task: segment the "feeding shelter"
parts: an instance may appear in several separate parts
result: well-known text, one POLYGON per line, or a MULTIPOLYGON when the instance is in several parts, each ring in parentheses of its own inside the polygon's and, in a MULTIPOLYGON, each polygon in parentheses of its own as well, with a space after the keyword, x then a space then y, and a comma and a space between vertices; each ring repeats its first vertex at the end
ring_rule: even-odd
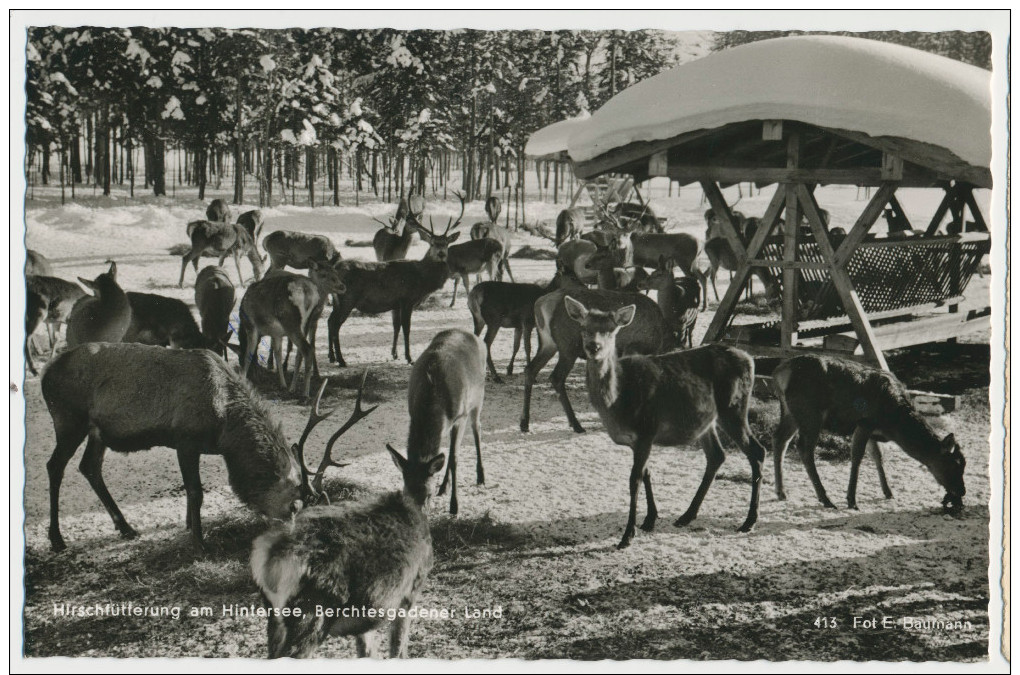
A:
POLYGON ((703 342, 726 341, 759 356, 791 356, 806 350, 836 353, 887 368, 883 350, 948 338, 989 325, 990 308, 958 312, 963 292, 989 246, 988 228, 974 197, 974 188, 991 188, 991 74, 983 69, 902 46, 858 38, 827 36, 801 36, 769 40, 721 51, 643 81, 614 97, 571 135, 567 148, 579 178, 590 179, 608 172, 631 174, 637 182, 663 175, 682 184, 699 183, 716 214, 722 215, 722 231, 738 263, 733 279, 710 324, 703 342), (732 322, 737 302, 753 270, 768 273, 782 292, 780 320, 735 327, 732 322), (754 236, 743 240, 720 188, 742 182, 778 186, 754 236), (830 232, 814 193, 821 184, 877 187, 854 223, 845 223, 845 232, 830 232), (895 195, 898 188, 939 189, 942 200, 922 229, 910 224, 895 195), (885 209, 911 230, 902 236, 879 236, 870 230, 885 209))

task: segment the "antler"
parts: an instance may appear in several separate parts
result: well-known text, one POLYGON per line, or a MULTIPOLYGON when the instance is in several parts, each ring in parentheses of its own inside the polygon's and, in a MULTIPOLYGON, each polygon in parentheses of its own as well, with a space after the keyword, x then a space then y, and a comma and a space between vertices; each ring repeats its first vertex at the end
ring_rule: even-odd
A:
POLYGON ((446 229, 443 234, 446 235, 453 229, 457 228, 460 224, 464 214, 466 202, 463 195, 458 191, 454 193, 460 201, 461 207, 460 212, 455 222, 451 219, 446 229))
POLYGON ((555 244, 556 238, 554 234, 552 233, 541 224, 537 223, 533 225, 526 223, 521 223, 520 228, 535 236, 546 239, 555 244))
MULTIPOLYGON (((364 386, 367 379, 368 368, 364 373, 357 395, 355 408, 347 422, 331 436, 327 443, 325 453, 315 474, 312 481, 312 487, 316 494, 323 494, 321 489, 323 477, 326 469, 332 467, 341 468, 348 465, 333 460, 332 451, 335 443, 341 436, 376 409, 378 405, 373 406, 365 411, 361 406, 364 386)), ((325 497, 328 503, 328 496, 325 497)))
POLYGON ((335 412, 335 408, 323 414, 319 408, 324 391, 329 379, 325 378, 321 384, 309 413, 309 418, 307 423, 298 443, 293 445, 293 449, 300 465, 302 473, 302 488, 313 497, 315 493, 309 483, 309 477, 315 474, 308 468, 304 460, 304 446, 311 432, 317 425, 335 412))

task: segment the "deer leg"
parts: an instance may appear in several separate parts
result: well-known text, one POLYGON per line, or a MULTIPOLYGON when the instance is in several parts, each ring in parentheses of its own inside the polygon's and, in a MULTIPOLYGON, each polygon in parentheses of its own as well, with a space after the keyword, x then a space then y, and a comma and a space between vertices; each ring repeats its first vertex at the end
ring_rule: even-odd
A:
POLYGON ((66 466, 77 450, 82 441, 87 437, 87 420, 81 420, 79 424, 67 424, 55 420, 57 443, 52 455, 47 464, 47 470, 49 478, 50 506, 50 515, 49 536, 52 550, 59 553, 67 548, 60 532, 59 521, 59 492, 66 466))
POLYGON ((543 344, 540 337, 539 344, 539 350, 529 364, 525 372, 525 379, 524 398, 520 426, 521 432, 528 432, 530 427, 530 407, 532 391, 534 384, 538 374, 541 370, 556 353, 556 348, 554 344, 547 345, 543 344))
POLYGON ((461 277, 464 277, 466 281, 466 275, 454 275, 454 286, 452 298, 449 307, 453 307, 455 303, 456 299, 458 283, 461 277))
POLYGON ((244 350, 240 358, 243 360, 241 376, 243 378, 247 377, 249 368, 257 357, 257 352, 260 339, 260 335, 256 326, 253 325, 244 327, 247 335, 246 345, 241 345, 244 350))
POLYGON ((514 362, 518 353, 521 344, 521 340, 523 332, 523 328, 520 326, 516 326, 514 330, 514 342, 510 361, 507 367, 507 376, 512 375, 514 362))
POLYGON ((812 421, 808 423, 802 421, 800 427, 799 449, 802 461, 815 489, 818 498, 825 508, 836 508, 827 496, 817 471, 814 454, 820 432, 821 422, 812 421))
POLYGON ((717 290, 716 281, 717 273, 718 269, 714 264, 710 271, 710 279, 716 301, 719 302, 719 295, 717 290))
MULTIPOLYGON (((391 621, 389 640, 389 654, 390 658, 407 658, 407 651, 409 628, 409 622, 406 616, 402 617, 398 616, 392 623, 391 621)), ((405 602, 403 608, 410 609, 410 602, 405 602)))
POLYGON ((334 305, 327 322, 328 344, 328 358, 330 362, 337 362, 340 367, 346 367, 346 363, 342 355, 339 342, 339 332, 340 328, 353 310, 353 305, 342 303, 339 297, 334 296, 334 305))
POLYGON ((79 465, 79 470, 86 478, 110 515, 116 528, 123 538, 130 539, 137 537, 137 533, 127 523, 108 490, 102 476, 102 467, 106 448, 99 437, 98 432, 90 432, 84 455, 79 465))
POLYGON ((239 253, 236 247, 233 250, 233 256, 237 270, 239 279, 239 283, 241 287, 244 287, 244 282, 243 277, 240 266, 239 257, 239 253))
POLYGON ((855 429, 852 437, 851 446, 851 468, 847 496, 847 504, 849 509, 858 510, 856 499, 856 493, 860 466, 867 448, 868 444, 873 443, 871 437, 873 430, 859 424, 855 429))
POLYGON ((186 517, 186 527, 191 530, 195 542, 198 548, 204 551, 205 547, 203 539, 200 516, 200 512, 204 497, 199 471, 200 454, 197 452, 177 450, 177 456, 185 489, 187 502, 186 517))
POLYGON ((280 616, 276 616, 272 611, 273 607, 272 603, 263 594, 263 603, 265 608, 270 611, 267 626, 268 657, 272 659, 284 656, 284 651, 288 642, 288 633, 286 623, 284 618, 280 616))
POLYGON ((735 407, 720 416, 720 421, 725 431, 738 445, 749 461, 751 466, 751 496, 748 514, 743 524, 737 529, 741 532, 750 532, 756 523, 758 516, 759 503, 763 464, 767 453, 765 448, 751 432, 746 420, 746 413, 749 402, 745 397, 745 403, 735 407))
MULTIPOLYGON (((285 372, 283 366, 282 353, 283 351, 282 346, 283 336, 271 336, 271 350, 277 363, 277 372, 280 385, 285 392, 288 389, 285 372)), ((294 380, 298 376, 295 373, 294 380)))
POLYGON ((378 639, 378 633, 374 630, 370 630, 365 633, 356 636, 355 640, 356 644, 356 649, 358 658, 375 658, 378 639))
POLYGON ((706 433, 702 440, 703 449, 706 457, 706 469, 701 483, 687 511, 675 521, 674 526, 681 527, 687 525, 694 520, 719 468, 725 460, 725 455, 716 430, 713 426, 706 433))
POLYGON ((411 318, 413 310, 413 306, 409 303, 405 303, 401 308, 402 329, 404 334, 404 344, 405 358, 408 364, 412 364, 413 362, 410 352, 410 341, 409 337, 410 331, 411 318))
POLYGON ((893 499, 893 494, 887 480, 884 469, 880 445, 873 437, 869 442, 868 447, 868 451, 872 458, 874 459, 884 497, 887 499, 893 499))
POLYGON ((551 380, 553 387, 566 414, 568 422, 575 433, 585 433, 585 429, 581 425, 577 419, 567 394, 566 385, 566 380, 576 360, 576 357, 569 357, 565 354, 561 353, 556 365, 551 375, 551 380))
POLYGON ((510 279, 511 283, 515 283, 515 282, 507 256, 502 259, 502 263, 510 279))
POLYGON ((482 460, 480 433, 480 422, 479 424, 480 409, 476 408, 471 414, 471 419, 472 431, 476 447, 476 483, 483 486, 485 482, 484 470, 482 460))
POLYGON ((316 379, 320 378, 320 375, 317 363, 317 356, 315 348, 318 324, 321 317, 321 308, 320 311, 315 313, 311 318, 308 325, 307 334, 306 338, 309 344, 313 373, 316 379))
POLYGON ((190 261, 191 251, 190 251, 182 256, 182 261, 181 272, 178 287, 181 288, 183 287, 183 282, 187 265, 190 261))
POLYGON ((790 443, 798 431, 796 421, 783 401, 781 401, 781 418, 772 440, 772 446, 774 465, 775 489, 778 500, 785 501, 787 497, 784 487, 782 465, 784 457, 790 443))
POLYGON ((526 366, 531 364, 531 347, 533 327, 532 325, 528 325, 525 329, 524 334, 524 345, 526 360, 526 366))
MULTIPOLYGON (((626 548, 630 543, 635 533, 637 500, 638 491, 643 480, 645 480, 647 460, 651 450, 651 441, 643 438, 636 442, 632 449, 633 453, 633 461, 629 479, 629 486, 630 496, 628 520, 623 537, 617 547, 619 549, 626 548)), ((653 528, 657 515, 654 505, 654 500, 649 497, 649 503, 647 516, 642 526, 643 530, 649 531, 653 528)), ((650 486, 650 475, 645 482, 650 486)))
POLYGON ((487 364, 495 382, 502 383, 502 379, 498 374, 495 368, 491 355, 491 345, 495 338, 499 330, 499 324, 490 324, 487 328, 484 340, 487 352, 487 364))
POLYGON ((401 328, 401 310, 398 308, 391 311, 393 333, 391 354, 393 360, 397 360, 398 356, 397 351, 397 346, 401 328))
POLYGON ((450 433, 450 447, 449 456, 443 482, 438 493, 440 495, 445 494, 445 489, 449 481, 451 494, 449 511, 451 515, 458 515, 457 484, 456 470, 457 468, 456 453, 459 442, 462 429, 460 424, 458 423, 452 426, 450 433))

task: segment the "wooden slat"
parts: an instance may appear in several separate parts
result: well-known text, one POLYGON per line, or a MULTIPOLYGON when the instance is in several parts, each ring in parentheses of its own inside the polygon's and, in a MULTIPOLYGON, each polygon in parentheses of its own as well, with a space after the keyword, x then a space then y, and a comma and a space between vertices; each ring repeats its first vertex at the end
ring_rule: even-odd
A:
POLYGON ((621 148, 617 148, 585 162, 574 162, 574 174, 583 179, 590 179, 602 174, 616 170, 626 165, 643 159, 657 152, 670 149, 674 146, 684 144, 710 135, 718 131, 714 129, 705 129, 683 134, 667 139, 649 142, 633 143, 621 148))
POLYGON ((978 205, 972 189, 968 189, 965 196, 965 201, 974 219, 975 224, 981 232, 988 232, 988 226, 978 205))
MULTIPOLYGON (((888 350, 954 338, 971 332, 990 329, 990 313, 970 312, 968 313, 948 313, 935 317, 912 321, 893 323, 874 328, 874 337, 883 350, 888 350)), ((825 337, 822 344, 828 348, 837 349, 845 349, 850 345, 850 341, 856 341, 856 335, 850 331, 825 337)), ((854 355, 863 349, 859 342, 854 347, 854 355)))
MULTIPOLYGON (((732 167, 709 165, 686 165, 670 164, 665 175, 684 184, 699 181, 709 181, 725 183, 754 182, 763 185, 793 182, 828 184, 840 184, 864 186, 878 186, 887 181, 880 168, 853 168, 849 169, 817 168, 796 169, 761 167, 732 167)), ((930 187, 940 182, 944 178, 915 168, 903 172, 901 180, 896 181, 907 187, 930 187)))
POLYGON ((778 141, 783 139, 783 120, 764 120, 763 123, 762 140, 771 141, 778 141))
POLYGON ((895 192, 896 184, 892 183, 884 183, 872 198, 837 250, 833 262, 839 266, 844 266, 858 245, 862 241, 881 213, 888 201, 895 192))
POLYGON ((722 234, 728 242, 738 265, 742 264, 747 255, 741 238, 735 227, 733 215, 720 189, 714 182, 702 181, 701 185, 715 213, 722 221, 722 234))
POLYGON ((752 267, 761 267, 787 269, 799 269, 828 270, 831 266, 827 263, 809 261, 790 261, 768 260, 753 260, 749 262, 752 267))
POLYGON ((946 188, 944 195, 931 220, 926 230, 926 235, 931 236, 937 232, 940 225, 946 214, 949 210, 951 202, 953 199, 953 190, 956 188, 946 188))
POLYGON ((724 339, 717 342, 732 346, 742 350, 753 356, 761 358, 788 358, 799 355, 824 355, 847 359, 867 364, 866 356, 861 355, 847 354, 842 352, 830 351, 822 349, 797 346, 786 348, 770 345, 753 344, 724 339))

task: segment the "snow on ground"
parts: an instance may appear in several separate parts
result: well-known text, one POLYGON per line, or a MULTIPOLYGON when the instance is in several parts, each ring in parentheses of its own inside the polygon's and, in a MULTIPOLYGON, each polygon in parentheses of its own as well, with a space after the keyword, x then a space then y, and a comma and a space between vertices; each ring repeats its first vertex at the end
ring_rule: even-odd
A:
MULTIPOLYGON (((749 467, 738 451, 730 453, 693 526, 678 530, 671 523, 687 506, 705 466, 700 450, 656 448, 650 461, 660 518, 654 533, 639 532, 630 550, 614 550, 625 523, 630 450, 611 443, 588 402, 580 364, 568 382, 569 395, 588 434, 573 435, 544 374, 535 389, 530 435, 517 430, 523 387, 523 353, 505 385, 488 382, 482 420, 486 486, 473 485, 473 447, 461 447, 460 518, 448 518, 444 497, 431 504, 437 563, 418 604, 432 608, 503 608, 502 619, 417 621, 412 624, 411 656, 449 658, 492 656, 594 658, 979 660, 987 653, 988 408, 986 347, 966 340, 951 353, 917 351, 901 359, 926 389, 947 388, 962 394, 962 408, 944 418, 967 454, 967 510, 960 520, 938 513, 941 492, 928 471, 891 445, 884 451, 895 500, 882 500, 871 466, 863 467, 858 512, 821 509, 795 451, 788 452, 785 473, 790 501, 777 502, 767 466, 758 526, 751 536, 734 532, 747 509, 749 467), (853 630, 853 617, 911 616, 969 621, 960 631, 853 630), (836 617, 837 629, 815 628, 818 617, 836 617)), ((249 542, 265 527, 231 493, 221 458, 203 457, 201 472, 207 495, 202 513, 211 552, 197 555, 183 526, 184 497, 174 453, 164 450, 106 455, 105 480, 140 539, 122 542, 86 480, 69 464, 61 495, 62 528, 70 550, 56 557, 49 550, 46 462, 54 444, 52 425, 35 377, 26 380, 25 515, 27 587, 26 642, 29 655, 264 656, 266 628, 262 620, 221 616, 221 605, 261 603, 247 570, 249 542), (214 616, 164 622, 123 617, 98 621, 53 616, 53 602, 214 606, 214 616)), ((179 259, 166 249, 183 241, 186 221, 204 216, 204 205, 194 200, 90 201, 88 205, 53 205, 53 193, 27 208, 27 244, 52 258, 61 277, 94 276, 115 256, 124 288, 161 292, 193 303, 193 272, 178 291, 179 259)), ((407 365, 390 359, 390 318, 355 316, 339 333, 350 367, 342 372, 326 360, 325 324, 319 330, 318 358, 331 382, 327 402, 345 419, 362 369, 368 367, 367 401, 382 407, 343 438, 343 460, 352 463, 326 482, 337 499, 397 488, 400 480, 383 450, 385 442, 405 447, 407 365)), ((266 210, 266 228, 326 233, 337 243, 369 239, 377 226, 369 217, 392 214, 392 204, 333 208, 279 206, 266 210)), ((449 285, 411 321, 413 356, 441 329, 471 325, 463 294, 451 309, 449 285)), ((703 235, 701 190, 686 188, 668 198, 664 183, 650 190, 653 205, 674 230, 703 235)), ((309 412, 302 403, 269 387, 264 392, 287 437, 297 439, 309 412)), ((865 204, 852 188, 821 188, 818 199, 839 225, 847 226, 865 204)), ((831 496, 839 496, 849 473, 846 461, 822 449, 818 468, 831 496)), ((767 446, 777 413, 775 401, 755 401, 751 423, 767 446)), ((552 261, 512 259, 514 274, 523 281, 545 280, 552 276, 552 261)), ((903 190, 900 199, 911 218, 934 210, 932 196, 903 190)), ((760 216, 772 191, 748 196, 746 185, 737 209, 760 216)), ((513 331, 502 330, 492 349, 497 368, 505 370, 513 331)), ((350 642, 333 639, 319 655, 345 658, 354 654, 350 642)), ((552 220, 560 206, 528 202, 527 217, 552 220)), ((439 226, 458 211, 456 201, 428 206, 439 226)), ((329 429, 317 429, 309 444, 315 460, 329 429)), ((371 248, 340 246, 346 257, 371 258, 371 248)), ((483 218, 481 203, 474 203, 464 223, 483 218)), ((988 290, 986 278, 970 287, 978 298, 988 290)), ((521 237, 516 243, 547 244, 521 237)))

